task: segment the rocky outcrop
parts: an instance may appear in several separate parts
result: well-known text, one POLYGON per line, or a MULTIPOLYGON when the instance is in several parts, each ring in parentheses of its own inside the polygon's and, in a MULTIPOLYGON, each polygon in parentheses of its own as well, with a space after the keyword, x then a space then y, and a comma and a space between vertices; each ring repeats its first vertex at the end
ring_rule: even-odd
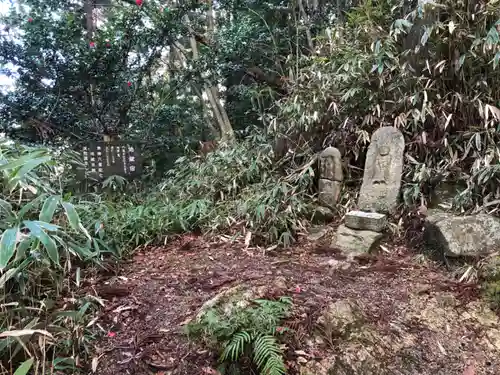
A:
POLYGON ((453 257, 468 256, 474 257, 484 255, 500 248, 500 220, 492 216, 486 214, 482 214, 463 216, 459 216, 449 213, 438 211, 430 214, 427 218, 424 230, 424 240, 429 250, 437 251, 447 256, 453 257))
POLYGON ((385 323, 370 318, 370 308, 351 298, 341 299, 329 304, 322 312, 317 322, 317 336, 304 351, 309 352, 318 347, 328 348, 326 354, 300 364, 299 375, 435 375, 466 374, 467 361, 464 357, 465 348, 469 346, 477 349, 478 353, 475 374, 497 374, 497 369, 490 365, 491 358, 496 358, 500 352, 500 331, 498 317, 480 301, 471 302, 461 310, 457 310, 462 302, 450 293, 439 293, 431 297, 419 292, 408 295, 405 307, 385 323), (440 361, 449 361, 453 364, 445 369, 435 365, 440 361), (471 335, 471 332, 482 332, 479 336, 471 335))

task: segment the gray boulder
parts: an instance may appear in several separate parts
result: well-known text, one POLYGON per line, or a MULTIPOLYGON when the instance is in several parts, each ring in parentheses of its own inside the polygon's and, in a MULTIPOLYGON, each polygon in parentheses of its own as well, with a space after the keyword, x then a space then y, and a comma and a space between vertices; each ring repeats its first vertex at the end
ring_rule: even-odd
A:
POLYGON ((437 211, 430 214, 425 224, 424 235, 424 239, 427 247, 431 250, 436 250, 447 256, 454 257, 469 256, 473 257, 478 256, 485 255, 500 248, 500 220, 492 216, 485 214, 481 214, 465 216, 457 216, 450 213, 437 211))

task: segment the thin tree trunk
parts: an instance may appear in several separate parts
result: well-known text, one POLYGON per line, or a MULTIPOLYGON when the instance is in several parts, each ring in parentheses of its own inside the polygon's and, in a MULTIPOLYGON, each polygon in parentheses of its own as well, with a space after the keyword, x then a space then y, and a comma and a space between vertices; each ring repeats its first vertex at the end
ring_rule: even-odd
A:
MULTIPOLYGON (((212 86, 209 90, 222 118, 221 129, 221 140, 226 141, 232 142, 234 139, 234 132, 229 119, 227 112, 220 99, 218 90, 216 86, 212 86)), ((207 0, 209 8, 207 15, 207 23, 208 35, 212 40, 215 30, 215 24, 214 13, 213 0, 207 0)))
POLYGON ((298 0, 299 9, 301 18, 303 18, 305 23, 306 23, 306 28, 305 30, 307 42, 311 53, 315 52, 314 51, 314 46, 311 33, 309 26, 309 18, 306 12, 305 11, 302 0, 298 0))
MULTIPOLYGON (((89 48, 90 46, 90 42, 92 42, 93 37, 95 29, 95 26, 93 14, 94 8, 94 4, 93 0, 85 0, 84 5, 84 10, 86 18, 87 40, 89 48)), ((91 78, 89 87, 90 93, 90 104, 93 112, 96 113, 98 112, 95 107, 96 107, 96 101, 94 97, 95 88, 95 84, 91 78)), ((99 118, 92 118, 92 122, 97 132, 99 128, 99 118)), ((107 141, 105 135, 104 141, 107 141)))
MULTIPOLYGON (((205 102, 203 95, 204 90, 192 84, 193 90, 203 104, 202 103, 203 112, 203 116, 206 122, 207 126, 210 130, 212 134, 216 139, 221 138, 220 132, 213 124, 210 115, 208 106, 205 102)), ((179 63, 182 67, 187 67, 186 58, 187 54, 183 46, 178 42, 174 42, 172 48, 174 47, 177 49, 169 51, 172 56, 173 60, 170 61, 173 62, 176 57, 179 63)), ((217 112, 213 111, 215 117, 217 112)), ((216 119, 218 123, 220 121, 216 119)), ((213 105, 210 103, 211 107, 213 105)), ((192 43, 192 41, 189 42, 192 43)))
MULTIPOLYGON (((205 86, 204 91, 209 101, 211 108, 220 130, 221 142, 230 143, 234 141, 234 132, 225 109, 222 105, 218 97, 218 92, 217 87, 213 86, 211 87, 205 86)), ((198 60, 199 56, 196 39, 192 33, 189 38, 193 59, 198 60)), ((208 14, 208 24, 213 26, 214 23, 211 11, 213 10, 212 2, 210 5, 210 10, 208 14)), ((188 17, 186 14, 185 18, 188 25, 190 21, 188 17)))

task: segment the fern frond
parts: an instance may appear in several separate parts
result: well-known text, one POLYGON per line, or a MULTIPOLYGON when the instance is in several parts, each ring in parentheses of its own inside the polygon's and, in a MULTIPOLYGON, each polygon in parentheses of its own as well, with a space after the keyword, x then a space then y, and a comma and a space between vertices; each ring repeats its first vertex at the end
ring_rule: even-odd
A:
POLYGON ((282 354, 275 337, 268 335, 261 335, 256 337, 254 342, 253 342, 254 362, 259 369, 265 368, 270 358, 276 357, 281 358, 282 354))
POLYGON ((283 357, 280 355, 272 354, 267 360, 264 366, 261 371, 262 374, 273 375, 285 375, 286 373, 286 369, 285 364, 283 360, 283 357))
POLYGON ((245 331, 234 334, 230 341, 227 343, 221 356, 221 361, 225 361, 229 359, 232 361, 237 361, 244 352, 245 345, 251 342, 252 338, 250 334, 245 331))

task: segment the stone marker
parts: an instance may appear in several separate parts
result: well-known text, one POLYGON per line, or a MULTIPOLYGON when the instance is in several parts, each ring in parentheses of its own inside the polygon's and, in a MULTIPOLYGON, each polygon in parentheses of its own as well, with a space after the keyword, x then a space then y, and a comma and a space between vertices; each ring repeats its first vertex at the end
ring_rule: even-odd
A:
POLYGON ((366 157, 365 167, 362 185, 358 201, 358 208, 363 211, 385 213, 391 212, 396 207, 400 189, 403 164, 403 155, 405 144, 403 135, 399 130, 393 127, 383 127, 374 132, 366 157))
POLYGON ((337 202, 340 194, 342 181, 343 181, 343 173, 341 159, 341 155, 338 149, 331 147, 327 147, 319 156, 319 167, 320 177, 318 185, 319 195, 319 200, 320 204, 329 208, 333 208, 337 202))
POLYGON ((320 169, 320 178, 327 179, 333 181, 343 181, 343 175, 341 155, 339 150, 334 147, 328 147, 322 151, 319 157, 320 169))
POLYGON ((341 186, 341 182, 336 181, 332 181, 324 179, 319 179, 318 185, 319 195, 319 201, 321 205, 328 207, 334 207, 338 200, 340 194, 341 186))
POLYGON ((463 216, 457 216, 451 213, 440 211, 436 211, 431 213, 427 218, 424 229, 424 239, 426 246, 432 250, 436 250, 445 255, 451 257, 470 256, 474 257, 484 255, 500 249, 500 220, 490 215, 482 214, 463 216))
POLYGON ((369 230, 377 232, 382 232, 386 228, 387 224, 387 216, 384 214, 370 212, 356 211, 352 211, 347 213, 345 219, 345 226, 352 229, 369 230))

